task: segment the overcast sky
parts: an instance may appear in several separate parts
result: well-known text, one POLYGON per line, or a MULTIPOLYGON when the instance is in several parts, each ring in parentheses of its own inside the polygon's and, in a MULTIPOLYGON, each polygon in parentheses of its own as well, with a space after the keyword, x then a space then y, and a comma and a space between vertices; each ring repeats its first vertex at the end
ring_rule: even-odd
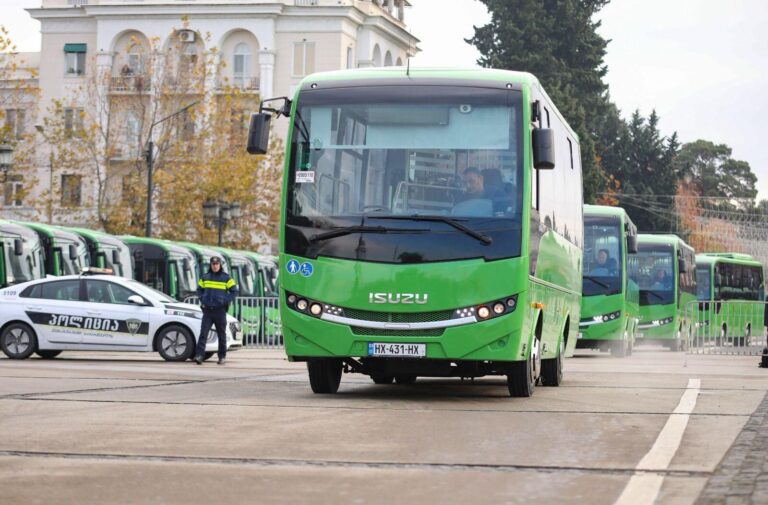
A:
MULTIPOLYGON (((748 161, 757 175, 761 199, 768 197, 768 104, 768 0, 614 0, 598 15, 603 24, 599 32, 610 41, 606 60, 611 97, 627 117, 636 108, 646 115, 655 108, 660 116, 662 132, 667 135, 677 131, 683 143, 701 138, 727 144, 733 148, 735 158, 748 161)), ((473 25, 483 25, 490 19, 485 7, 479 0, 411 0, 413 6, 407 13, 407 21, 414 36, 420 38, 422 51, 411 63, 420 66, 474 66, 478 55, 477 51, 462 39, 473 36, 473 25)), ((0 23, 9 28, 14 41, 22 51, 39 51, 39 26, 23 11, 23 7, 40 6, 40 0, 0 0, 0 23)))

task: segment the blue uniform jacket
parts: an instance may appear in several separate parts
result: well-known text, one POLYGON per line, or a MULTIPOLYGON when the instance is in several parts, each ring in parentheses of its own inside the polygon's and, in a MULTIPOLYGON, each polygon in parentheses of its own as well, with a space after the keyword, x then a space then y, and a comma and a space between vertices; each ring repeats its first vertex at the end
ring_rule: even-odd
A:
POLYGON ((234 280, 225 272, 221 269, 217 274, 210 270, 198 281, 198 286, 197 293, 203 308, 210 309, 226 308, 236 297, 238 293, 238 287, 234 280))

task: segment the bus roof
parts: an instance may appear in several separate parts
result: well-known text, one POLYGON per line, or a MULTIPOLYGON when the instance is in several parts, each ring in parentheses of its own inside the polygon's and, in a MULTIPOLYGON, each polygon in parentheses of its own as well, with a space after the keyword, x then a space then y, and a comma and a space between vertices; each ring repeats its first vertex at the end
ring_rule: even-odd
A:
POLYGON ((185 255, 195 255, 187 248, 166 240, 143 237, 140 237, 125 235, 118 238, 129 245, 155 245, 168 252, 185 255))
POLYGON ((584 215, 597 216, 621 216, 619 217, 627 216, 625 209, 620 207, 606 206, 585 204, 583 207, 584 209, 584 215))
POLYGON ((754 259, 751 255, 739 253, 696 253, 696 262, 699 264, 707 264, 712 265, 718 262, 725 263, 746 265, 755 266, 762 266, 762 263, 754 259))
POLYGON ((217 251, 228 259, 229 263, 234 263, 236 260, 240 263, 248 263, 251 258, 246 254, 242 252, 222 247, 213 247, 213 249, 217 251))
POLYGON ((22 225, 18 223, 10 221, 0 220, 0 236, 5 236, 15 238, 25 238, 39 241, 39 238, 36 232, 28 227, 22 225))
POLYGON ((82 236, 75 232, 70 230, 51 225, 36 223, 19 222, 19 224, 54 239, 80 243, 85 247, 86 243, 85 239, 82 236))
POLYGON ((555 114, 557 114, 572 136, 578 141, 578 137, 547 94, 537 77, 530 73, 526 72, 497 69, 471 67, 467 68, 430 68, 382 67, 377 68, 349 69, 314 73, 304 78, 296 89, 295 99, 301 92, 310 90, 319 83, 333 83, 333 87, 348 87, 377 85, 435 85, 437 81, 444 81, 444 85, 461 85, 466 86, 474 82, 479 86, 485 85, 489 86, 504 83, 499 88, 505 87, 509 84, 516 88, 529 87, 536 87, 548 98, 553 105, 555 114))
POLYGON ((638 243, 645 244, 658 244, 681 245, 686 248, 693 249, 693 248, 677 235, 671 234, 651 234, 643 233, 638 235, 638 243))
POLYGON ((100 244, 106 244, 119 247, 126 246, 125 242, 116 237, 99 231, 82 228, 72 228, 68 227, 62 229, 78 234, 88 241, 100 244))

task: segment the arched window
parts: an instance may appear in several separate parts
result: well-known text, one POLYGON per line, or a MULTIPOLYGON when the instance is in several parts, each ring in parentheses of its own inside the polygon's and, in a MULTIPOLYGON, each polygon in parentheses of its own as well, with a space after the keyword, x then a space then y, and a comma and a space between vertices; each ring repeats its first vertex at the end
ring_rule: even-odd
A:
POLYGON ((393 65, 393 60, 392 55, 390 51, 387 51, 385 55, 384 64, 385 67, 389 67, 393 65))
POLYGON ((141 74, 141 46, 138 44, 132 44, 128 52, 127 58, 127 62, 128 68, 133 75, 141 74))
POLYGON ((380 47, 377 43, 374 47, 372 60, 373 58, 373 65, 376 67, 380 67, 382 63, 382 59, 380 47))
POLYGON ((192 72, 196 69, 198 59, 196 46, 192 43, 185 43, 182 54, 182 60, 184 69, 188 72, 192 72))
POLYGON ((233 60, 233 79, 235 86, 243 86, 248 78, 251 54, 250 47, 244 43, 239 43, 234 47, 233 60))
POLYGON ((401 67, 399 66, 403 66, 403 63, 401 58, 399 56, 397 59, 396 66, 401 67))

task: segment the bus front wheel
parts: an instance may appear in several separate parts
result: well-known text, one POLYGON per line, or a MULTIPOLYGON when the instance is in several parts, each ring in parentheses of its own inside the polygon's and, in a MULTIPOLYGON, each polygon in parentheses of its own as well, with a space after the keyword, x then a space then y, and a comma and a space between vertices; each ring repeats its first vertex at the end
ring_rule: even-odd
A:
POLYGON ((533 340, 533 347, 529 353, 528 358, 524 361, 511 362, 507 378, 507 383, 510 396, 515 397, 532 397, 538 376, 537 378, 537 364, 541 365, 541 360, 538 356, 539 350, 539 339, 534 337, 533 340))
POLYGON ((543 386, 557 387, 562 383, 563 371, 563 360, 564 344, 561 342, 558 353, 557 358, 544 359, 542 360, 541 371, 541 382, 543 386))
POLYGON ((310 384, 312 391, 316 394, 335 394, 338 390, 340 384, 342 372, 342 362, 340 359, 328 358, 312 358, 307 361, 307 366, 310 384))

